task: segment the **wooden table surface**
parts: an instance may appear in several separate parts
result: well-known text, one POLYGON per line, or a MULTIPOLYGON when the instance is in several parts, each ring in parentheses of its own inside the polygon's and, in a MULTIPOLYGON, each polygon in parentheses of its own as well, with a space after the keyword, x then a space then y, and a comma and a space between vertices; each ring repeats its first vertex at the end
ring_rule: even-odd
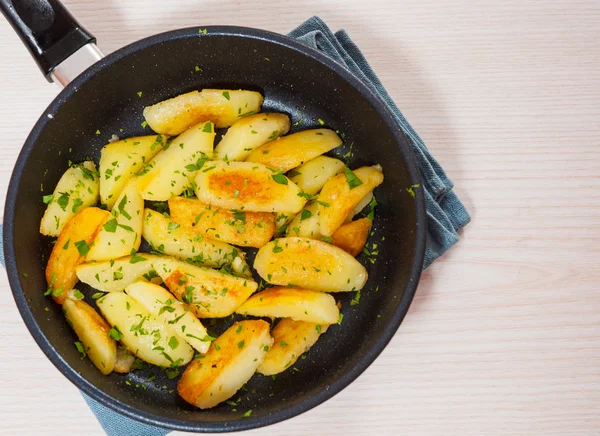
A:
MULTIPOLYGON (((164 0, 66 0, 68 8, 97 38, 105 54, 142 37, 174 28, 222 23, 250 26, 286 33, 311 15, 318 14, 334 29, 345 28, 360 46, 396 101, 456 184, 456 190, 474 218, 464 232, 460 243, 424 273, 414 302, 400 330, 382 355, 357 381, 327 403, 293 419, 246 435, 315 435, 337 433, 347 435, 524 435, 600 434, 600 5, 597 1, 443 0, 308 0, 302 1, 164 0)), ((3 434, 99 435, 103 431, 75 388, 45 358, 24 327, 3 272, 0 276, 0 355, 5 357, 0 369, 0 420, 3 434)), ((11 170, 27 133, 59 89, 45 82, 7 23, 0 21, 0 202, 3 206, 11 170)))

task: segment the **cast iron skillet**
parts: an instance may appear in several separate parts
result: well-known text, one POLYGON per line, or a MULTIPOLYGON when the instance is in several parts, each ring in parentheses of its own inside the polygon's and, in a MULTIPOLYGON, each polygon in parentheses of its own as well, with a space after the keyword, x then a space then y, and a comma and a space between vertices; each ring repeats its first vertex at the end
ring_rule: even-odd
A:
MULTIPOLYGON (((417 286, 423 260, 426 230, 424 200, 421 190, 415 190, 415 199, 405 189, 421 181, 408 141, 381 100, 347 70, 328 57, 285 36, 249 28, 214 25, 201 34, 198 27, 171 31, 147 38, 123 48, 94 64, 65 88, 40 117, 23 146, 10 181, 4 215, 4 243, 8 277, 19 310, 35 341, 58 369, 81 390, 104 405, 139 421, 167 428, 188 431, 213 432, 236 431, 273 424, 311 409, 341 391, 367 368, 390 341, 407 312, 417 286), (343 324, 331 328, 296 366, 275 378, 256 375, 234 399, 241 398, 237 407, 222 405, 208 411, 197 410, 176 396, 176 382, 157 369, 148 369, 125 375, 102 376, 89 360, 82 359, 72 343, 77 339, 65 321, 59 306, 43 295, 47 287, 43 273, 51 248, 51 240, 39 235, 39 224, 45 208, 41 197, 51 192, 70 161, 80 162, 90 155, 97 163, 101 149, 113 134, 123 137, 152 133, 141 125, 143 107, 178 94, 208 87, 259 90, 265 97, 263 110, 289 113, 293 123, 303 120, 293 131, 316 126, 318 117, 345 135, 345 152, 353 145, 349 167, 381 163, 386 179, 375 193, 379 203, 371 241, 378 243, 378 260, 373 264, 362 255, 359 260, 368 267, 369 279, 358 305, 349 305, 354 295, 335 294, 342 304, 343 324), (152 373, 158 375, 154 382, 144 382, 152 373), (250 418, 241 418, 248 409, 253 409, 250 418)), ((30 31, 28 42, 47 77, 60 60, 93 39, 56 1, 28 1, 28 16, 19 22, 9 0, 0 0, 0 4, 18 31, 30 31), (42 24, 32 33, 22 21, 34 22, 40 4, 50 7, 66 36, 52 52, 40 46, 56 43, 56 23, 42 24)), ((208 324, 209 331, 219 334, 232 320, 208 324)), ((78 285, 90 303, 91 288, 78 285)))

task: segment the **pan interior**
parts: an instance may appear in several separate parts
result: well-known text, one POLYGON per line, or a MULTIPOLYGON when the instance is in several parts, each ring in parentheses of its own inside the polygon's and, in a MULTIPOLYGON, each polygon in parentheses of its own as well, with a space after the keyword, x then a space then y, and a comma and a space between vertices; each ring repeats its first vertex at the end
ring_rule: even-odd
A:
MULTIPOLYGON (((398 136, 382 118, 376 107, 349 82, 318 60, 290 47, 261 38, 211 31, 206 35, 194 35, 189 32, 146 42, 106 60, 107 65, 85 80, 78 81, 63 93, 41 118, 30 139, 30 150, 25 149, 25 160, 13 203, 14 249, 20 284, 34 319, 51 346, 47 353, 57 353, 76 373, 71 378, 81 378, 119 403, 137 410, 140 415, 161 417, 167 425, 192 428, 234 429, 246 411, 252 408, 251 422, 272 422, 305 410, 311 398, 321 395, 342 379, 352 372, 366 367, 364 359, 378 343, 382 347, 389 338, 389 323, 395 318, 407 289, 414 289, 411 273, 418 244, 416 202, 405 190, 414 182, 398 142, 398 136), (236 405, 223 404, 211 410, 199 411, 181 400, 176 393, 176 379, 170 380, 164 371, 154 367, 123 375, 102 376, 88 359, 82 359, 74 345, 76 337, 66 323, 59 307, 43 294, 46 289, 44 271, 52 246, 52 240, 39 236, 38 227, 45 208, 41 197, 50 193, 69 163, 91 157, 98 163, 101 149, 114 134, 121 138, 152 133, 148 127, 144 128, 142 110, 146 106, 188 91, 210 87, 257 90, 265 96, 263 111, 285 112, 292 118, 292 132, 320 126, 318 120, 344 135, 345 145, 339 155, 353 168, 380 163, 387 179, 376 191, 378 206, 369 248, 376 244, 376 256, 361 255, 359 259, 368 269, 369 279, 358 304, 350 304, 356 293, 334 295, 342 304, 343 321, 328 330, 311 350, 290 369, 273 378, 256 375, 234 398, 236 405)), ((233 320, 206 321, 207 329, 216 334, 222 332, 233 320)), ((77 286, 91 303, 92 289, 81 284, 77 286)))

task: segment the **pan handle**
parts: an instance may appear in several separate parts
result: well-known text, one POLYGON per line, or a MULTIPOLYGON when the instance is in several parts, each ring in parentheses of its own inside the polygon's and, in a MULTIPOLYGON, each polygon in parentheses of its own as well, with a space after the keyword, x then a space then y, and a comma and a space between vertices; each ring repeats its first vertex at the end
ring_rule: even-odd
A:
POLYGON ((0 0, 0 10, 28 49, 41 71, 49 82, 57 81, 64 86, 75 77, 64 78, 61 80, 54 72, 57 67, 73 55, 82 50, 89 51, 94 59, 78 71, 77 75, 94 62, 102 57, 95 45, 95 38, 84 28, 75 19, 58 0, 0 0))

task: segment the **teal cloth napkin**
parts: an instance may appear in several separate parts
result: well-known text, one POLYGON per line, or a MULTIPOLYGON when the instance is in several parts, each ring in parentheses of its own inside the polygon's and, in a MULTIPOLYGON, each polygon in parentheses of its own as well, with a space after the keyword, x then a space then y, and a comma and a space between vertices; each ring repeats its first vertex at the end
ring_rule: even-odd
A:
MULTIPOLYGON (((389 95, 361 52, 344 30, 333 33, 319 17, 313 17, 288 34, 309 46, 325 53, 344 66, 364 82, 386 102, 397 120, 399 126, 410 139, 423 179, 423 188, 426 200, 428 228, 426 253, 423 267, 425 268, 442 255, 458 241, 458 233, 470 220, 470 216, 454 192, 452 183, 436 160, 432 157, 422 140, 409 124, 389 95)), ((138 422, 113 411, 105 407, 82 393, 85 400, 108 436, 163 436, 171 431, 138 422)), ((1 227, 0 225, 0 261, 4 266, 4 252, 2 248, 1 227)))

